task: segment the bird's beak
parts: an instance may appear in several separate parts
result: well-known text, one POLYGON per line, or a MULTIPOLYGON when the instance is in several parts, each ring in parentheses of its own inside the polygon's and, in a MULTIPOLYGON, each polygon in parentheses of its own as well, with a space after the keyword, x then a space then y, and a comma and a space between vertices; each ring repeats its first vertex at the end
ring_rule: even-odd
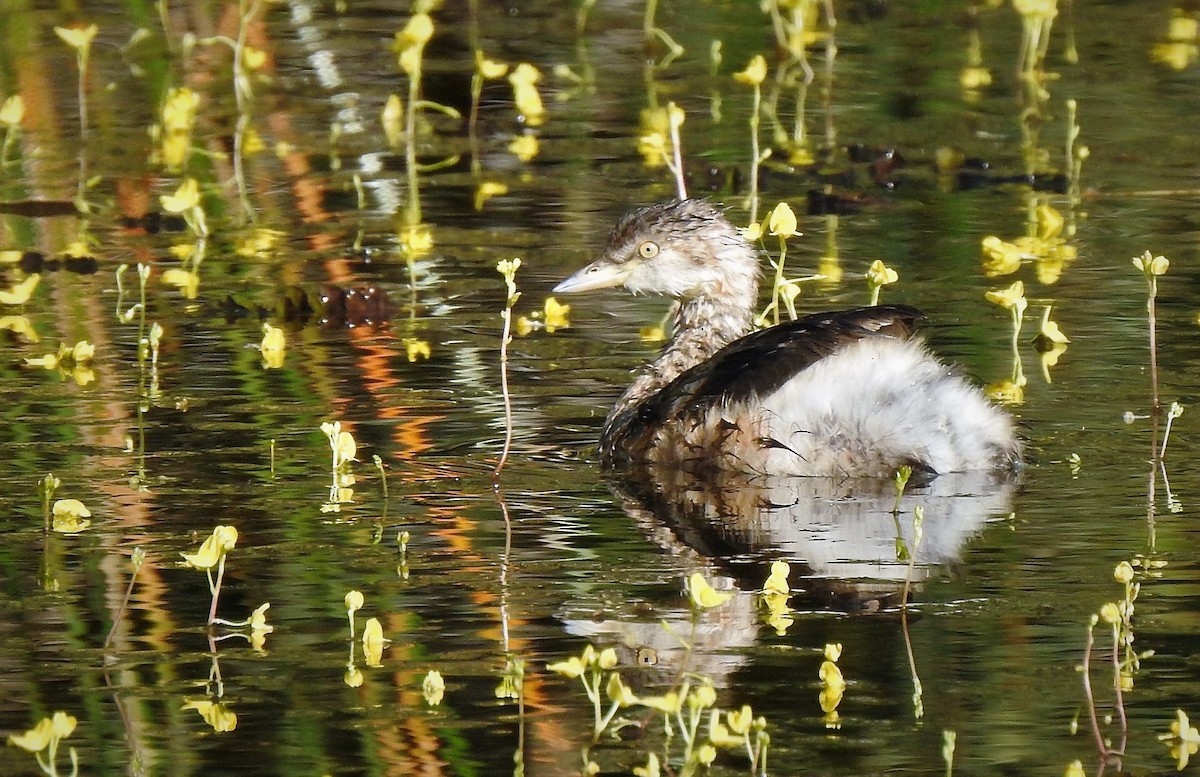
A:
POLYGON ((583 292, 606 288, 616 287, 624 284, 637 265, 633 262, 618 264, 602 259, 588 265, 559 283, 552 291, 556 293, 570 293, 583 292))

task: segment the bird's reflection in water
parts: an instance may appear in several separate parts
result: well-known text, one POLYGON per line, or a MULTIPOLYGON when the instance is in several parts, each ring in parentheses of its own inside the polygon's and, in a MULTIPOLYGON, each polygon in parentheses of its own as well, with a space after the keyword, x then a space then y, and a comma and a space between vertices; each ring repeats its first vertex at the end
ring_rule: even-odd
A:
POLYGON ((703 612, 695 627, 682 607, 671 616, 644 619, 610 612, 600 619, 570 622, 569 629, 598 643, 623 645, 623 665, 658 663, 658 670, 643 679, 651 683, 680 671, 699 672, 717 683, 746 661, 744 648, 755 644, 764 626, 756 597, 748 595, 761 589, 773 560, 782 558, 791 564, 792 609, 801 611, 890 612, 898 606, 907 575, 918 589, 922 581, 941 576, 961 561, 964 547, 989 521, 1009 515, 1016 479, 1010 475, 977 471, 945 474, 907 487, 896 514, 896 490, 892 481, 752 476, 722 473, 706 480, 678 472, 669 477, 614 480, 609 484, 620 504, 651 541, 685 562, 686 572, 699 571, 715 586, 742 592, 722 606, 703 612), (922 540, 914 544, 914 514, 918 504, 923 509, 922 540), (915 552, 912 568, 905 554, 915 552))

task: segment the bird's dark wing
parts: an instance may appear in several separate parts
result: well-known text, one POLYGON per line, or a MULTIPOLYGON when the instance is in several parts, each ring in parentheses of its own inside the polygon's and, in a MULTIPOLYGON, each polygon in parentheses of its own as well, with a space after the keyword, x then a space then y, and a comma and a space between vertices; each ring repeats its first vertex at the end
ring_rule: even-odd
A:
POLYGON ((804 369, 849 344, 865 338, 882 337, 905 339, 911 336, 923 315, 915 307, 888 305, 816 314, 758 331, 737 340, 719 351, 710 359, 686 372, 664 390, 663 394, 677 393, 680 397, 688 395, 698 400, 710 398, 734 402, 771 393, 804 369))
POLYGON ((752 333, 729 344, 704 362, 686 371, 653 397, 628 409, 612 419, 605 435, 611 444, 631 440, 661 427, 663 423, 719 403, 730 404, 753 399, 773 392, 801 371, 846 345, 866 338, 881 337, 904 339, 911 337, 923 315, 918 309, 902 305, 885 305, 812 315, 752 333))

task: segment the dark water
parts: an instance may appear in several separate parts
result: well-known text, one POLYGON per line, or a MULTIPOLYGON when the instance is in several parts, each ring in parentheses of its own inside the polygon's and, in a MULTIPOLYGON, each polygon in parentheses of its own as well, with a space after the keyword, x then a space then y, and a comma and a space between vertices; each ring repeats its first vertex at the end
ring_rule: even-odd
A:
MULTIPOLYGON (((655 490, 604 479, 593 446, 605 413, 634 369, 657 351, 637 333, 661 319, 665 303, 610 294, 571 299, 570 328, 518 335, 510 348, 514 448, 497 494, 490 479, 505 436, 498 353, 505 291, 495 263, 520 255, 518 316, 532 316, 556 281, 581 265, 626 207, 672 196, 670 175, 645 165, 636 149, 641 109, 678 102, 692 192, 723 201, 744 222, 751 90, 728 77, 758 52, 769 60, 768 95, 780 62, 769 20, 753 2, 660 3, 658 22, 686 51, 668 66, 642 35, 642 4, 599 2, 578 36, 574 8, 557 2, 488 4, 445 3, 425 55, 425 96, 469 113, 474 37, 490 58, 541 67, 546 123, 523 127, 505 80, 485 83, 474 151, 464 121, 426 112, 415 148, 424 168, 415 179, 433 247, 406 263, 397 236, 416 214, 403 149, 390 149, 378 117, 390 93, 408 90, 388 45, 412 12, 407 3, 270 3, 255 16, 246 41, 267 55, 247 111, 266 148, 244 160, 253 224, 244 223, 232 157, 237 116, 227 48, 202 43, 185 53, 183 36, 237 35, 237 3, 169 2, 170 50, 154 6, 106 1, 73 12, 39 2, 7 2, 0 13, 0 95, 22 95, 27 111, 0 178, 0 249, 25 255, 0 267, 4 290, 40 269, 41 281, 29 302, 4 306, 4 331, 0 391, 5 465, 0 466, 0 732, 19 734, 60 709, 79 721, 58 755, 75 746, 82 774, 508 774, 520 752, 527 774, 578 773, 591 733, 591 706, 579 684, 545 669, 589 644, 620 647, 623 678, 640 694, 662 694, 686 676, 711 679, 723 710, 748 704, 768 722, 771 774, 944 773, 943 731, 956 732, 956 774, 1061 774, 1073 760, 1100 769, 1079 672, 1090 616, 1125 595, 1112 570, 1122 559, 1166 562, 1142 581, 1132 628, 1142 660, 1123 696, 1127 756, 1107 769, 1148 775, 1176 768, 1164 735, 1179 708, 1200 717, 1194 413, 1174 423, 1162 477, 1151 464, 1153 437, 1151 398, 1145 280, 1129 261, 1147 249, 1172 261, 1158 288, 1158 361, 1163 402, 1196 400, 1200 64, 1162 64, 1174 7, 1168 2, 1063 4, 1050 37, 1043 96, 1031 96, 1015 73, 1022 23, 1011 7, 836 1, 838 54, 828 77, 823 40, 809 48, 816 74, 801 117, 815 162, 790 168, 779 142, 763 176, 763 213, 784 199, 803 215, 788 261, 795 274, 826 273, 799 296, 804 311, 866 302, 862 272, 878 257, 901 274, 882 297, 927 309, 929 341, 982 384, 1013 377, 1008 314, 982 295, 1022 279, 1030 305, 1019 349, 1027 385, 1012 411, 1019 420, 1030 463, 1016 484, 942 479, 908 494, 897 522, 890 487, 849 495, 828 484, 778 484, 719 507, 702 483, 655 490), (151 159, 163 94, 185 84, 201 96, 186 173, 199 181, 210 230, 194 299, 167 281, 187 269, 170 247, 196 243, 179 222, 153 218, 183 177, 151 159), (181 562, 220 523, 240 532, 226 565, 220 615, 237 620, 270 601, 265 647, 209 639, 205 577, 181 562), (1072 260, 1024 260, 1012 275, 988 277, 980 240, 1024 236, 1040 203, 1063 213, 1072 260), (44 531, 37 482, 49 471, 92 511, 90 528, 73 535, 44 531), (379 667, 366 667, 357 640, 353 682, 344 595, 357 589, 390 640, 379 667), (359 442, 352 498, 330 512, 330 447, 319 426, 337 419, 359 442), (775 556, 792 560, 792 626, 777 634, 755 596, 775 556), (80 144, 74 57, 53 26, 98 23, 86 86, 90 131, 80 144), (826 728, 818 672, 825 643, 842 643, 840 728, 826 728), (145 322, 163 327, 158 364, 138 358, 139 321, 118 318, 138 301, 137 263, 149 265, 145 322), (1046 375, 1030 341, 1046 304, 1072 343, 1046 375), (94 344, 93 377, 23 363, 83 338, 94 344), (692 623, 684 581, 695 570, 738 594, 692 623), (84 159, 89 216, 31 216, 14 202, 73 199, 84 159), (384 290, 390 305, 309 310, 327 288, 384 290), (286 330, 284 366, 265 370, 257 347, 265 320, 286 330), (975 33, 993 83, 972 93, 959 84, 975 33), (1075 100, 1085 158, 1079 177, 1067 175, 1068 100, 1075 100), (508 659, 525 661, 523 703, 495 695, 508 659), (897 560, 897 536, 911 548, 916 505, 926 516, 915 568, 897 560), (194 708, 218 701, 237 719, 219 734, 194 708), (431 668, 446 678, 445 700, 428 706, 420 686, 431 668), (541 140, 537 157, 521 162, 507 146, 526 133, 541 140), (938 173, 938 150, 951 148, 980 162, 938 173), (477 210, 472 199, 484 180, 508 187, 477 210), (132 552, 148 554, 123 611, 132 552), (917 717, 906 629, 923 692, 917 717), (80 238, 90 260, 65 262, 61 254, 80 238), (899 613, 904 577, 913 577, 910 612, 899 613), (813 198, 841 214, 805 215, 813 198), (583 83, 551 71, 567 64, 583 83), (904 165, 879 161, 894 148, 904 165)), ((655 717, 634 706, 626 715, 651 725, 590 750, 604 773, 625 773, 668 747, 655 717)), ((1092 683, 1103 735, 1120 748, 1108 626, 1098 625, 1092 683)), ((32 753, 0 748, 0 773, 38 774, 32 753)), ((786 137, 797 118, 795 83, 777 99, 786 137)), ((745 758, 723 751, 713 770, 744 773, 745 758)))

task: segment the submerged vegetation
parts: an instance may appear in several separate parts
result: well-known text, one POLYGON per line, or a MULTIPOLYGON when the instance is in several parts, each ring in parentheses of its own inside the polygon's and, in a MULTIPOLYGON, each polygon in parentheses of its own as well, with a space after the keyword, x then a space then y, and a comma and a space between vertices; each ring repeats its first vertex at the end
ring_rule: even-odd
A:
MULTIPOLYGON (((1179 648, 1194 636, 1195 529, 1161 520, 1186 514, 1198 482, 1169 483, 1167 458, 1194 459, 1190 332, 1180 327, 1195 257, 1192 186, 1129 182, 1121 157, 1155 152, 1125 140, 1143 102, 1110 117, 1079 30, 1121 22, 1116 10, 1064 0, 948 0, 924 10, 830 0, 763 0, 760 4, 575 2, 510 8, 416 0, 399 19, 337 3, 234 0, 207 5, 158 0, 152 9, 114 2, 65 11, 4 10, 0 67, 0 305, 8 450, 3 660, 12 668, 0 770, 48 773, 200 773, 224 759, 263 758, 262 772, 625 773, 651 775, 980 771, 1010 757, 1012 769, 1072 774, 1185 770, 1198 747, 1195 668, 1179 648), (687 195, 719 198, 762 250, 772 286, 755 324, 779 324, 809 307, 901 301, 924 305, 952 349, 1026 425, 1032 457, 1018 507, 1005 485, 970 483, 943 494, 905 467, 876 494, 775 484, 676 483, 599 486, 586 444, 627 366, 591 302, 571 308, 536 291, 591 246, 627 204, 687 195), (982 535, 988 551, 965 559, 963 542, 982 535)), ((1118 70, 1156 83, 1179 116, 1192 116, 1200 24, 1194 7, 1145 6, 1156 42, 1118 70)), ((604 315, 643 317, 648 341, 662 339, 661 311, 630 303, 604 315)))

